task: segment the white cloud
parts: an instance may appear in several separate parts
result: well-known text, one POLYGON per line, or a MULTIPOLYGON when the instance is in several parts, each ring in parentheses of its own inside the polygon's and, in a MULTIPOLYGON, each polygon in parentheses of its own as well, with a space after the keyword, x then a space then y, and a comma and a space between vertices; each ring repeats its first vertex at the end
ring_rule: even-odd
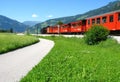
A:
POLYGON ((48 15, 47 18, 52 18, 54 16, 52 15, 48 15))
POLYGON ((33 19, 34 18, 37 18, 39 16, 35 14, 32 14, 33 19))

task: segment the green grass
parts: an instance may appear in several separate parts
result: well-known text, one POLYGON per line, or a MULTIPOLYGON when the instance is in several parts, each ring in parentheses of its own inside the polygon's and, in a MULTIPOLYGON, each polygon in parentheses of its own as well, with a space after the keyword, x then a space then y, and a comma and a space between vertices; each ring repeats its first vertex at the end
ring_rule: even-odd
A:
POLYGON ((19 82, 119 82, 120 80, 120 46, 116 41, 112 39, 108 39, 107 41, 103 42, 102 41, 99 45, 89 46, 85 44, 83 39, 76 38, 72 38, 54 37, 50 37, 48 38, 54 40, 55 44, 55 45, 51 52, 37 65, 19 82))
POLYGON ((37 38, 30 36, 21 36, 13 34, 7 33, 0 33, 0 54, 13 50, 26 46, 30 45, 31 44, 35 43, 39 41, 37 38))

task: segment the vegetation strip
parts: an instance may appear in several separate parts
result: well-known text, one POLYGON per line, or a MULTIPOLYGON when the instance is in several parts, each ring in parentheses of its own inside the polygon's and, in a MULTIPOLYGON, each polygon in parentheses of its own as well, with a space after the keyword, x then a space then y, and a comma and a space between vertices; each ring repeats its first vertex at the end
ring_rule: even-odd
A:
POLYGON ((49 39, 54 40, 55 44, 55 45, 51 52, 36 66, 19 82, 115 82, 119 81, 120 69, 119 70, 120 66, 120 46, 117 42, 116 40, 111 39, 101 42, 97 45, 92 46, 85 44, 84 40, 79 38, 71 38, 57 37, 51 36, 53 37, 48 37, 49 39))
POLYGON ((35 37, 29 36, 19 36, 14 34, 6 33, 0 33, 0 54, 13 50, 24 47, 30 45, 39 41, 39 39, 35 37))

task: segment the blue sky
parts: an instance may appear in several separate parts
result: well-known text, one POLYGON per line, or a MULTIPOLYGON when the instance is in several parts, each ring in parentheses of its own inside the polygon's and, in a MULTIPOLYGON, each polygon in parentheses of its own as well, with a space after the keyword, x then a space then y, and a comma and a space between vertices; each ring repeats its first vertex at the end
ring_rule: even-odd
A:
POLYGON ((90 10, 92 10, 106 5, 110 2, 116 0, 0 0, 0 15, 3 15, 13 19, 21 22, 26 21, 44 21, 50 19, 62 17, 75 15, 80 14, 82 14, 90 10))

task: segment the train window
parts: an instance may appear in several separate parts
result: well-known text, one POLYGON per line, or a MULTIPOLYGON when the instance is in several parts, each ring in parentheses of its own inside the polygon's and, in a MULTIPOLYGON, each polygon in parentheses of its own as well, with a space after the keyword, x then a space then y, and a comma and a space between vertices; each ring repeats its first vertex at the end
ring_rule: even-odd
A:
POLYGON ((76 26, 76 24, 71 25, 75 28, 76 26))
POLYGON ((109 22, 113 22, 113 18, 114 19, 112 14, 109 18, 109 22))
POLYGON ((78 26, 81 26, 81 23, 78 23, 78 26))
POLYGON ((107 17, 106 16, 102 18, 102 23, 106 23, 107 21, 107 17))
POLYGON ((100 24, 100 18, 97 18, 97 24, 100 24))
POLYGON ((118 21, 120 21, 120 12, 118 15, 118 21))
POLYGON ((90 25, 90 18, 88 21, 88 25, 90 25))
POLYGON ((73 27, 75 26, 71 25, 72 28, 75 28, 73 27))
POLYGON ((95 24, 95 19, 92 19, 92 24, 95 24))

